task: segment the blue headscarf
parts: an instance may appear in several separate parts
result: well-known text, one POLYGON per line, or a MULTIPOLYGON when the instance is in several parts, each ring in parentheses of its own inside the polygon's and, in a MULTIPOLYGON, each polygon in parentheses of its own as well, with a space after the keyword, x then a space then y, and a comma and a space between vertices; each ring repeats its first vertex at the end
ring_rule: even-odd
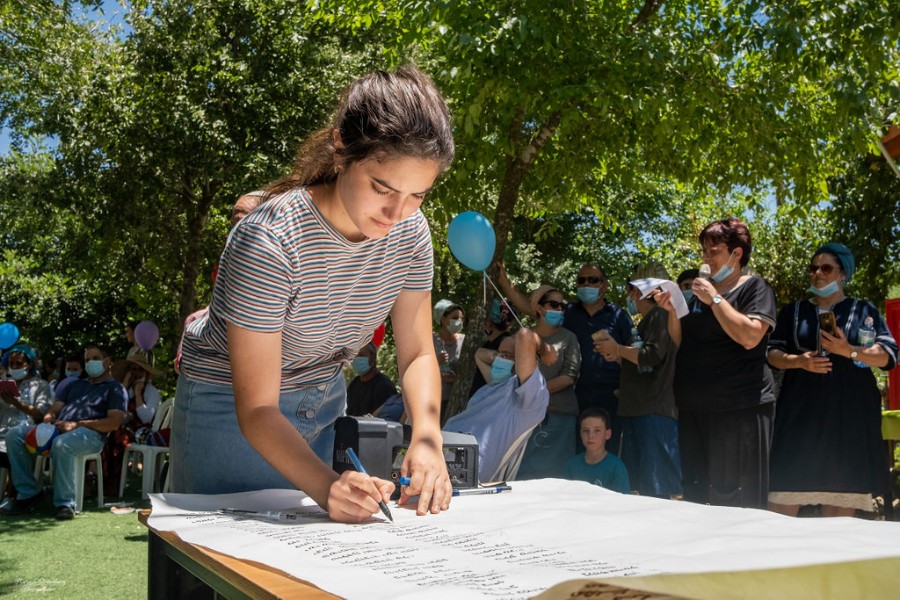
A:
POLYGON ((10 348, 5 355, 5 366, 8 366, 9 355, 13 353, 19 353, 23 354, 30 364, 28 371, 28 375, 34 375, 36 371, 35 362, 36 358, 36 354, 33 348, 28 345, 23 343, 19 343, 10 348))
POLYGON ((855 270, 855 261, 854 256, 851 250, 840 243, 830 242, 823 245, 816 250, 813 256, 823 253, 827 253, 831 254, 837 258, 841 265, 846 278, 846 283, 849 283, 855 270))

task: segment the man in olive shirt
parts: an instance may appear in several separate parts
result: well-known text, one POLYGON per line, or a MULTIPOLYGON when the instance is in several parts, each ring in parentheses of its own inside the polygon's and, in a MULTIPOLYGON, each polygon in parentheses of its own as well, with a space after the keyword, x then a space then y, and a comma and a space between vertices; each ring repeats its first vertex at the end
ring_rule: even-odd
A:
MULTIPOLYGON (((621 457, 628 470, 632 486, 643 495, 668 498, 682 494, 677 414, 672 384, 675 370, 675 358, 678 349, 669 334, 667 326, 668 312, 657 306, 652 297, 642 298, 638 289, 629 282, 627 289, 629 309, 642 316, 636 330, 643 344, 624 345, 609 339, 595 341, 595 349, 605 360, 621 362, 620 386, 617 390, 619 425, 623 430, 621 457)), ((661 265, 650 263, 636 266, 629 279, 633 281, 649 277, 668 279, 668 274, 661 265)))

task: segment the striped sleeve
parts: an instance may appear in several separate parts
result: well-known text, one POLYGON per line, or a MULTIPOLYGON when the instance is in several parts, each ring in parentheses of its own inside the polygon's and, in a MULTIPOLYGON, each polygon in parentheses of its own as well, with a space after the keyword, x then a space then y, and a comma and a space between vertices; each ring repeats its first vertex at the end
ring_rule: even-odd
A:
POLYGON ((416 235, 408 274, 402 288, 407 291, 430 291, 432 287, 434 255, 430 230, 425 215, 418 211, 416 215, 416 235))
POLYGON ((280 240, 265 226, 250 222, 242 222, 233 232, 223 253, 216 284, 219 293, 217 309, 224 320, 253 331, 270 333, 282 330, 288 303, 292 293, 291 262, 280 240))

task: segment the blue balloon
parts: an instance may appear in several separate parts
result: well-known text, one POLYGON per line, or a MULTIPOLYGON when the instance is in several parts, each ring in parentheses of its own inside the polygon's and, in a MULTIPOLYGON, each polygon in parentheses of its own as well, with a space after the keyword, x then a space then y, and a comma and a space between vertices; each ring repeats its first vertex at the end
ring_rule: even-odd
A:
POLYGON ((12 323, 8 322, 0 323, 0 349, 4 349, 12 347, 18 341, 20 334, 18 327, 12 323))
POLYGON ((495 249, 496 239, 492 225, 484 215, 473 211, 466 211, 458 215, 451 221, 448 231, 448 243, 453 254, 460 263, 476 271, 482 271, 486 269, 492 260, 495 249))

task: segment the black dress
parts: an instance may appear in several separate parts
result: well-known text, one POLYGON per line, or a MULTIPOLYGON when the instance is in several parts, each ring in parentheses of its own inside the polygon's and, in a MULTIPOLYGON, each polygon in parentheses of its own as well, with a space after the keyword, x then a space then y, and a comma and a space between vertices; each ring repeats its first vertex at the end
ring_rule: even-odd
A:
MULTIPOLYGON (((888 482, 888 465, 881 435, 881 397, 871 368, 857 366, 851 359, 831 354, 832 372, 824 374, 812 373, 803 369, 786 370, 777 403, 770 474, 770 491, 777 492, 843 493, 884 494, 888 482)), ((780 313, 768 347, 791 354, 819 350, 818 306, 809 301, 802 301, 786 306, 780 313)), ((846 298, 833 307, 837 324, 851 344, 858 345, 858 332, 866 317, 872 317, 876 334, 875 342, 885 349, 890 358, 884 370, 890 370, 896 363, 897 345, 876 307, 867 301, 846 298)))

